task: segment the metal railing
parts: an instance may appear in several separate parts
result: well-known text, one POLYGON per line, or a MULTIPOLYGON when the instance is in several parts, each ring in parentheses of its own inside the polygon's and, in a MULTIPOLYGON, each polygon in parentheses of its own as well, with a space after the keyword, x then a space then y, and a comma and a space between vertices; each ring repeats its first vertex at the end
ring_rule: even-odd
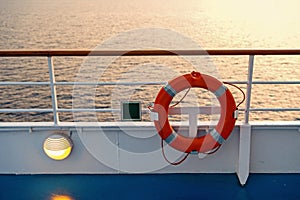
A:
POLYGON ((125 50, 113 50, 107 51, 93 50, 0 50, 0 57, 47 57, 48 59, 49 82, 0 82, 0 86, 7 85, 49 85, 51 89, 52 109, 0 109, 0 113, 34 112, 43 113, 53 113, 53 121, 56 126, 59 122, 59 112, 119 112, 115 109, 66 109, 58 108, 57 100, 56 87, 58 85, 159 85, 166 84, 163 82, 90 82, 56 82, 52 57, 64 57, 87 56, 184 56, 197 56, 201 55, 220 56, 236 56, 245 55, 249 56, 248 71, 248 76, 247 81, 234 81, 229 83, 238 84, 247 84, 246 93, 246 103, 245 108, 240 110, 245 111, 245 117, 244 122, 249 123, 249 115, 251 111, 300 111, 300 108, 251 108, 251 92, 253 84, 284 84, 288 85, 293 84, 300 84, 300 81, 253 81, 254 59, 256 55, 300 55, 300 49, 224 49, 216 50, 210 49, 212 50, 135 50, 131 51, 125 50))

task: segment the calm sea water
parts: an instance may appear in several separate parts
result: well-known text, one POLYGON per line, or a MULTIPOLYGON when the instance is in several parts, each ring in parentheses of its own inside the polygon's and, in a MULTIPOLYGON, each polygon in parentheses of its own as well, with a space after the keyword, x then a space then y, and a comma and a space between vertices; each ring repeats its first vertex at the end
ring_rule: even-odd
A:
MULTIPOLYGON (((231 0, 227 1, 215 0, 180 0, 176 2, 172 0, 160 1, 133 0, 129 1, 119 0, 110 1, 104 0, 0 0, 0 49, 82 49, 107 48, 127 49, 149 48, 153 47, 179 49, 200 47, 205 49, 210 48, 300 48, 300 15, 298 11, 299 3, 295 0, 279 1, 264 0, 243 1, 231 0)), ((189 73, 192 69, 190 62, 202 72, 209 73, 223 80, 229 81, 246 80, 247 72, 248 56, 242 56, 234 57, 228 56, 222 57, 211 57, 208 62, 205 58, 195 58, 191 61, 181 57, 169 58, 162 57, 148 58, 119 58, 110 62, 108 67, 103 60, 97 60, 95 66, 96 71, 83 70, 83 66, 95 62, 89 58, 53 58, 57 81, 76 81, 84 73, 85 78, 101 75, 96 81, 160 81, 165 82, 182 73, 189 73)), ((133 87, 98 86, 94 88, 89 87, 57 86, 58 102, 59 108, 72 108, 72 101, 76 95, 85 96, 82 103, 76 107, 118 108, 118 103, 122 100, 135 100, 142 101, 144 108, 154 100, 160 86, 144 86, 133 87)), ((0 86, 0 108, 51 108, 51 98, 49 86, 0 86)), ((0 81, 49 81, 46 58, 0 58, 0 81)), ((255 61, 254 80, 300 80, 300 56, 256 56, 255 61)), ((253 88, 252 107, 299 107, 300 85, 255 85, 253 88)), ((253 112, 250 120, 299 120, 299 112, 253 112)), ((52 121, 52 114, 24 113, 15 114, 1 114, 0 121, 52 121)), ((209 95, 202 91, 195 91, 183 102, 187 105, 210 105, 212 101, 209 95)), ((99 114, 95 117, 101 121, 119 119, 113 114, 99 114)), ((61 120, 72 121, 74 116, 69 113, 60 113, 61 120)), ((237 102, 242 96, 231 87, 237 102)), ((85 118, 95 118, 86 113, 80 113, 85 118)), ((245 85, 240 86, 245 90, 245 85)), ((178 100, 183 95, 178 95, 178 100)))

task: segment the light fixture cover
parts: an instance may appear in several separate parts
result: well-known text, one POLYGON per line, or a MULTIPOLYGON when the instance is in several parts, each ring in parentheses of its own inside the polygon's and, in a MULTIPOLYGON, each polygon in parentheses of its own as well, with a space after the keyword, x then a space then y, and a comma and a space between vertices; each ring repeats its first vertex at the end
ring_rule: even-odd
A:
POLYGON ((59 133, 55 133, 57 134, 53 134, 46 138, 43 145, 43 149, 46 155, 51 158, 55 160, 62 160, 68 157, 70 154, 72 150, 73 144, 71 140, 67 135, 59 133))

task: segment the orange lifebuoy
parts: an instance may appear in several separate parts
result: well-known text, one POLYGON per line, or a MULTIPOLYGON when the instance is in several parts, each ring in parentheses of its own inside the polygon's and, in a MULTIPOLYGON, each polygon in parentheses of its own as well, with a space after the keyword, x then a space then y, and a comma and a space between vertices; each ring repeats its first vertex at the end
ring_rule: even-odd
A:
POLYGON ((228 138, 234 127, 236 120, 234 114, 237 109, 235 101, 230 91, 222 82, 211 76, 197 72, 194 72, 180 76, 168 82, 166 86, 162 87, 156 97, 153 109, 154 112, 158 113, 158 119, 154 121, 155 126, 161 138, 171 146, 180 151, 188 153, 205 153, 218 147, 228 138), (168 117, 169 106, 174 96, 181 91, 193 87, 197 87, 206 89, 215 94, 220 104, 221 109, 220 118, 215 128, 211 131, 203 136, 194 138, 186 137, 175 132, 169 122, 168 117))

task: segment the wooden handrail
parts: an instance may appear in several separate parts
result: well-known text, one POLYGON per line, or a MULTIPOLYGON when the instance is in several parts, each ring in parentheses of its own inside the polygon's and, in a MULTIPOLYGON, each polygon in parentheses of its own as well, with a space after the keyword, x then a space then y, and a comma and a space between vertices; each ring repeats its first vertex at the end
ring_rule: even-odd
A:
POLYGON ((166 56, 183 55, 187 56, 208 55, 225 55, 223 56, 230 55, 300 55, 300 49, 219 49, 197 50, 87 50, 73 50, 67 49, 69 50, 0 50, 0 57, 33 57, 38 56, 36 57, 53 56, 166 56))

